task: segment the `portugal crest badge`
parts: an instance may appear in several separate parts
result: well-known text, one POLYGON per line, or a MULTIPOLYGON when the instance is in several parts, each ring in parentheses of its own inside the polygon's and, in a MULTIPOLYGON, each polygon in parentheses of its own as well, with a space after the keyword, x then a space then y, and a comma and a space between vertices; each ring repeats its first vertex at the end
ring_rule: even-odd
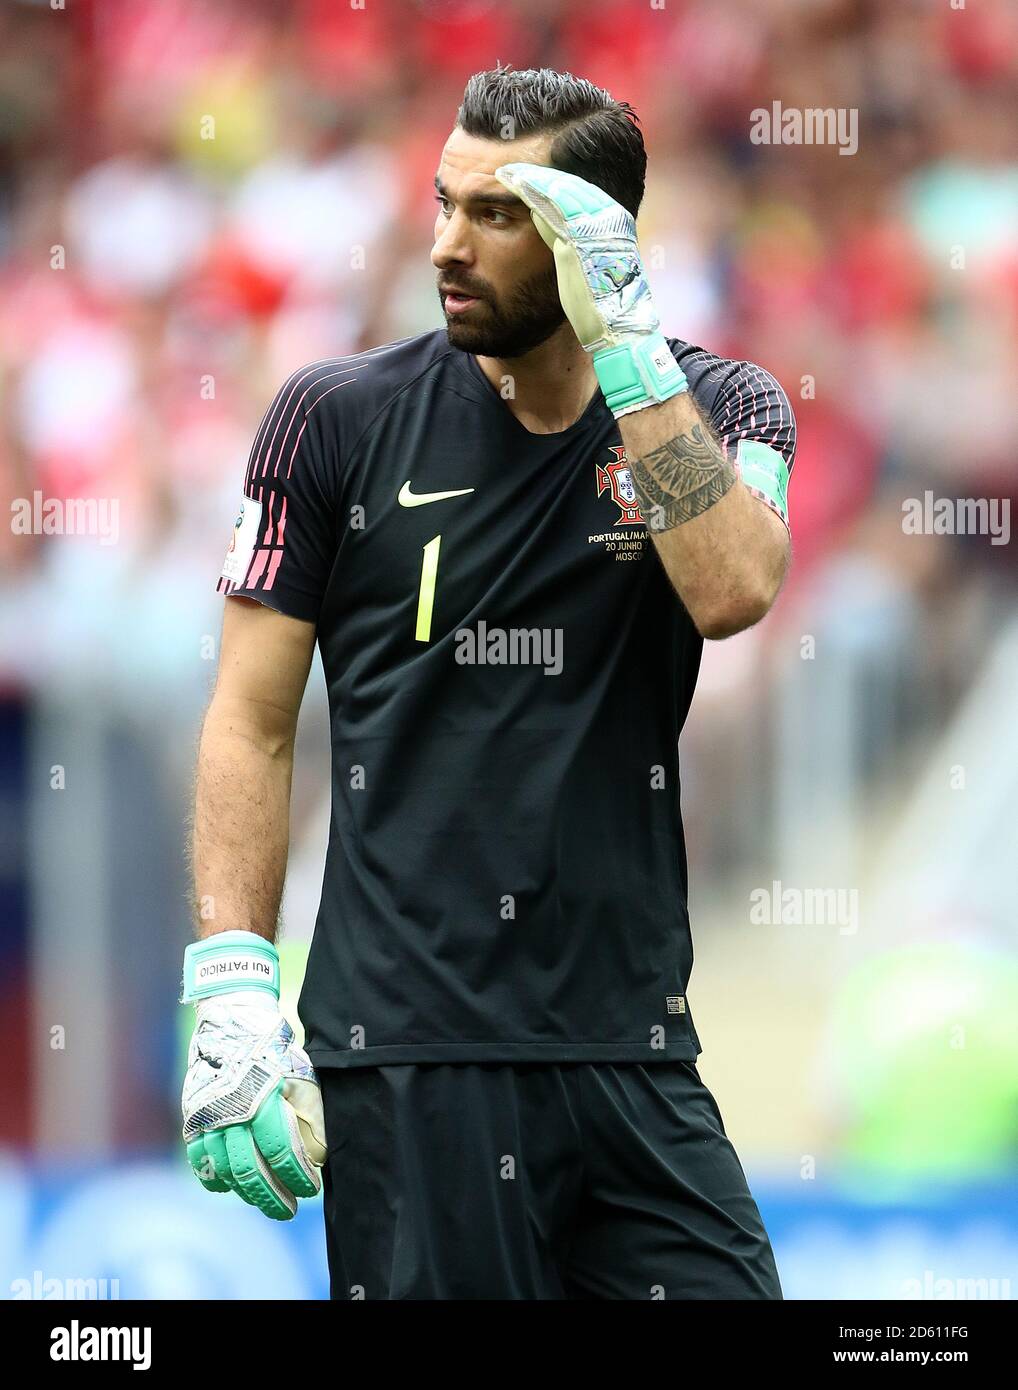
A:
POLYGON ((597 490, 599 498, 605 490, 609 490, 612 499, 620 509, 620 516, 613 525, 643 525, 643 519, 637 505, 635 489, 624 446, 611 446, 611 451, 615 456, 614 460, 603 466, 596 464, 597 490))

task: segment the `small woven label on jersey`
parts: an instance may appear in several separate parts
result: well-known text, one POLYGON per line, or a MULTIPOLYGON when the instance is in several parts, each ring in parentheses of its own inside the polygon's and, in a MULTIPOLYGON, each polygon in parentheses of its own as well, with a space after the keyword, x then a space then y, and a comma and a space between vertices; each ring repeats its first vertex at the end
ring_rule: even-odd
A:
POLYGON ((680 1015, 685 1014, 686 1009, 684 996, 667 996, 666 1001, 667 1013, 673 1015, 680 1015))
POLYGON ((233 535, 221 572, 221 577, 238 585, 242 584, 247 573, 260 534, 262 515, 262 502, 242 495, 234 527, 233 535))

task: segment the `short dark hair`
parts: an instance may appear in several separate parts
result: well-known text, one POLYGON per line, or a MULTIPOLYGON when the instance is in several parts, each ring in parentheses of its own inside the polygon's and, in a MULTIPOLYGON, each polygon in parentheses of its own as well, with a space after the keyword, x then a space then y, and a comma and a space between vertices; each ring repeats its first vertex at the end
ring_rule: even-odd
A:
POLYGON ((647 158, 638 116, 628 102, 618 100, 588 80, 548 68, 513 71, 509 65, 500 65, 494 69, 474 74, 468 81, 457 117, 457 125, 470 135, 492 139, 514 139, 530 133, 555 132, 549 155, 550 166, 591 181, 636 216, 644 194, 647 158))

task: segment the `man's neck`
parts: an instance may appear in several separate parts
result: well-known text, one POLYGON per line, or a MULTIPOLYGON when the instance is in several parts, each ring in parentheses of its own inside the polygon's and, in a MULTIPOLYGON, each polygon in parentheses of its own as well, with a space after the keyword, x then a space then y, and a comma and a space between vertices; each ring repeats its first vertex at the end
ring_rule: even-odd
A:
POLYGON ((598 387, 590 355, 583 350, 569 325, 565 324, 542 344, 523 356, 510 359, 477 356, 476 360, 485 376, 506 402, 508 408, 526 429, 535 434, 557 433, 566 430, 580 418, 598 387))

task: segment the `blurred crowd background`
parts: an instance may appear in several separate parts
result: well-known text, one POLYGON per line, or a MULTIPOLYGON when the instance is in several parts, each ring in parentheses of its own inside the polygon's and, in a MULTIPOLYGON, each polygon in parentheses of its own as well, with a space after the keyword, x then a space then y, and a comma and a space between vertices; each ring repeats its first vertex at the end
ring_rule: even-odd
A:
MULTIPOLYGON (((279 1230, 237 1202, 205 1194, 186 1172, 178 1136, 183 1013, 174 1002, 189 925, 183 843, 197 732, 214 674, 222 602, 214 590, 254 429, 277 387, 296 366, 442 326, 430 250, 434 171, 469 73, 497 63, 570 69, 633 103, 651 160, 639 235, 666 333, 768 367, 785 386, 798 417, 799 450, 790 493, 795 565, 777 609, 754 631, 709 648, 681 748, 696 961, 690 993, 711 1085, 770 1227, 789 1296, 899 1297, 912 1280, 1018 1284, 1018 1055, 1013 868, 1018 859, 1016 547, 999 535, 906 534, 901 517, 906 498, 992 498, 1001 516, 1015 498, 1018 427, 1018 10, 998 0, 285 0, 67 0, 66 8, 15 0, 0 7, 0 476, 6 498, 117 499, 116 538, 0 532, 0 1044, 3 1048, 0 1291, 23 1271, 119 1276, 122 1294, 323 1292, 318 1210, 279 1230), (752 111, 772 104, 858 111, 858 149, 752 142, 752 111), (854 908, 832 923, 752 911, 754 893, 838 889, 854 908)), ((313 924, 328 826, 328 723, 320 671, 310 681, 298 745, 286 930, 292 977, 313 924)))

